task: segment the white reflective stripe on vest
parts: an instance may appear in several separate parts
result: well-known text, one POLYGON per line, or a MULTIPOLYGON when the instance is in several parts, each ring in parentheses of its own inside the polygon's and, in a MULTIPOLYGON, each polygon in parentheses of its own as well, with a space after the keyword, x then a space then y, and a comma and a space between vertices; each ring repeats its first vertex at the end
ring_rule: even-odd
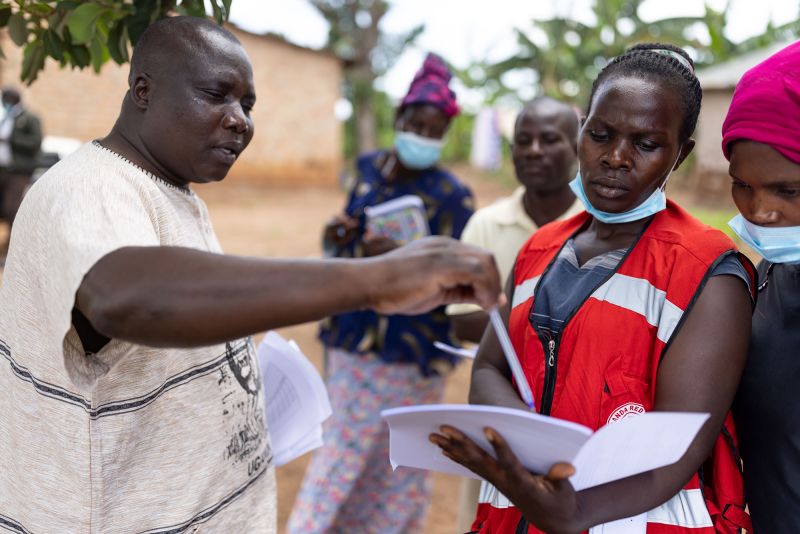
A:
MULTIPOLYGON (((616 521, 596 526, 590 530, 590 534, 630 534, 634 532, 644 532, 646 526, 643 520, 645 515, 647 523, 656 523, 685 528, 703 528, 714 527, 700 489, 684 490, 660 506, 644 514, 623 520, 616 521)), ((497 509, 505 509, 515 506, 492 485, 482 480, 478 502, 482 504, 487 504, 497 509)))
POLYGON ((501 509, 515 507, 510 501, 491 484, 484 480, 481 481, 478 502, 480 504, 488 504, 494 508, 501 509))
POLYGON ((669 340, 682 316, 683 310, 666 299, 666 292, 655 287, 646 279, 636 278, 620 274, 615 274, 594 292, 590 297, 619 306, 643 316, 649 324, 658 328, 657 335, 658 339, 665 343, 669 340))
POLYGON ((540 276, 536 276, 522 282, 521 284, 515 286, 512 297, 512 308, 514 308, 530 299, 533 295, 540 276))
POLYGON ((635 516, 614 521, 595 526, 589 530, 589 534, 646 534, 647 528, 647 513, 643 513, 635 516))
POLYGON ((713 527, 713 523, 705 503, 704 498, 700 489, 693 489, 689 490, 682 490, 667 502, 647 513, 648 522, 688 528, 704 528, 713 527))

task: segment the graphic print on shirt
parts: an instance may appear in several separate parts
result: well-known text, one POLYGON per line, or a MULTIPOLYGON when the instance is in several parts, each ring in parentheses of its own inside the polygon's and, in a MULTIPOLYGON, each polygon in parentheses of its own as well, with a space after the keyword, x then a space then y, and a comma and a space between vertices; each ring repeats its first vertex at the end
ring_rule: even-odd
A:
POLYGON ((246 463, 249 477, 258 474, 271 459, 271 451, 266 438, 265 414, 261 400, 262 382, 255 363, 255 350, 251 338, 231 343, 226 343, 226 357, 228 365, 220 368, 218 384, 224 391, 222 398, 222 415, 229 427, 230 439, 223 456, 235 466, 246 463))

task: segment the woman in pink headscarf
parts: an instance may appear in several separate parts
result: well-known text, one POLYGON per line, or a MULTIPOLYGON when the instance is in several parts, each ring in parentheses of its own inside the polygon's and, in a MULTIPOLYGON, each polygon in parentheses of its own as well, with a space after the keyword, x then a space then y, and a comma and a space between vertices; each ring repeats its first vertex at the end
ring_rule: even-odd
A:
POLYGON ((734 411, 744 464, 745 486, 755 533, 800 533, 800 404, 797 400, 797 389, 800 384, 800 42, 796 42, 772 56, 746 73, 738 84, 723 129, 723 151, 729 162, 733 198, 740 212, 730 223, 735 232, 764 258, 757 267, 760 281, 758 299, 753 319, 749 356, 734 406, 734 411))

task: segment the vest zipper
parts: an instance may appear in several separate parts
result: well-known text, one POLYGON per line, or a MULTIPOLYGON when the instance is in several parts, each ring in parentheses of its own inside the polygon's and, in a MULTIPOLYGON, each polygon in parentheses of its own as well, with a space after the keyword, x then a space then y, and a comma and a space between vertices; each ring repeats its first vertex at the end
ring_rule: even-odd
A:
MULTIPOLYGON (((530 308, 528 321, 542 343, 545 356, 545 371, 544 384, 540 406, 540 414, 550 416, 557 377, 558 351, 560 338, 573 317, 590 297, 594 290, 577 306, 570 313, 565 320, 561 330, 554 339, 551 332, 544 333, 539 331, 532 319, 534 305, 540 285, 557 259, 569 239, 575 238, 580 229, 574 233, 562 244, 557 253, 553 256, 541 275, 534 289, 533 301, 530 308)), ((652 216, 643 227, 620 261, 609 275, 596 286, 600 287, 616 274, 627 259, 653 220, 652 216)))
POLYGON ((558 343, 557 339, 550 338, 546 340, 542 339, 545 351, 545 370, 544 385, 541 403, 541 408, 540 413, 544 415, 550 415, 556 379, 556 367, 558 351, 558 343))

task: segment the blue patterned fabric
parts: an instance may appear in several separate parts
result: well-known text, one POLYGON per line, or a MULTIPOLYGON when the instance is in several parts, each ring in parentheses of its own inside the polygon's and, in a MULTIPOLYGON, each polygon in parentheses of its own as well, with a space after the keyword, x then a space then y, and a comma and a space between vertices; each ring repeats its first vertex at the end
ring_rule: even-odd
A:
MULTIPOLYGON (((452 366, 456 358, 433 347, 433 341, 456 342, 451 336, 450 322, 442 307, 426 314, 410 316, 401 315, 385 316, 369 311, 352 312, 331 317, 322 323, 320 338, 325 345, 360 354, 374 354, 386 362, 416 363, 425 376, 436 372, 438 368, 452 366)), ((333 251, 335 256, 345 258, 362 257, 361 244, 364 228, 364 209, 405 195, 416 195, 422 199, 426 209, 428 222, 432 234, 450 236, 457 239, 474 211, 474 203, 471 191, 446 170, 436 167, 420 172, 417 179, 387 183, 376 164, 383 152, 373 152, 360 156, 357 162, 357 181, 352 189, 345 210, 348 215, 359 218, 362 222, 359 236, 347 246, 333 251)))

